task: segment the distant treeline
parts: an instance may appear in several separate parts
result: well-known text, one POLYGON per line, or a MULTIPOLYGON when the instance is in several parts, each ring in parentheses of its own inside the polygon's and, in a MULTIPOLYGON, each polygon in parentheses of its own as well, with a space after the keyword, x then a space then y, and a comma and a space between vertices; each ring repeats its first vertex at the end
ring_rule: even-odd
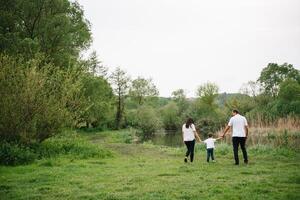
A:
POLYGON ((235 108, 252 119, 261 119, 266 122, 289 116, 300 117, 300 72, 288 63, 281 64, 271 63, 264 68, 256 81, 251 81, 243 85, 239 94, 219 94, 218 86, 213 83, 207 83, 199 86, 196 92, 197 98, 188 100, 183 89, 174 90, 171 98, 161 98, 156 87, 151 79, 140 77, 132 80, 126 72, 119 68, 112 72, 102 65, 97 56, 96 52, 91 53, 90 57, 85 59, 80 56, 81 51, 88 49, 92 41, 90 26, 80 5, 76 2, 65 0, 13 0, 0 2, 0 135, 1 141, 13 142, 25 144, 38 143, 60 132, 65 127, 79 128, 116 129, 131 127, 137 128, 143 136, 148 136, 160 129, 174 130, 179 128, 187 117, 192 117, 203 133, 215 132, 226 123, 231 109, 235 108))

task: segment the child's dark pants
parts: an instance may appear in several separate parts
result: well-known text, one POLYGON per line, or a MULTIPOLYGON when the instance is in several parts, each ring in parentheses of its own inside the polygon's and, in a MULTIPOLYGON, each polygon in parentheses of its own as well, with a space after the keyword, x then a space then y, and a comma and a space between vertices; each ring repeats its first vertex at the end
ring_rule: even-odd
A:
POLYGON ((210 156, 213 161, 214 159, 214 148, 208 148, 207 151, 207 162, 209 162, 210 156))

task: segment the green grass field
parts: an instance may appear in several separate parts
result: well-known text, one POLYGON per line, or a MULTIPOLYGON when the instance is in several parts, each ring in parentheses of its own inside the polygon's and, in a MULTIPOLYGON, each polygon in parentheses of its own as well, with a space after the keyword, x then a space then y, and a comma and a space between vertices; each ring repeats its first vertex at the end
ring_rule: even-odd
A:
POLYGON ((128 199, 132 200, 145 199, 245 199, 280 199, 293 200, 300 199, 300 153, 287 153, 278 151, 278 155, 274 150, 249 149, 250 164, 246 165, 234 166, 230 147, 218 146, 215 153, 217 163, 205 163, 205 150, 197 144, 195 162, 184 164, 183 159, 184 148, 161 147, 150 144, 125 144, 128 138, 126 133, 112 132, 103 132, 101 133, 80 133, 93 142, 114 152, 113 157, 105 158, 76 159, 69 156, 60 156, 53 158, 38 160, 31 164, 13 167, 5 166, 0 166, 0 199, 102 199, 128 199))

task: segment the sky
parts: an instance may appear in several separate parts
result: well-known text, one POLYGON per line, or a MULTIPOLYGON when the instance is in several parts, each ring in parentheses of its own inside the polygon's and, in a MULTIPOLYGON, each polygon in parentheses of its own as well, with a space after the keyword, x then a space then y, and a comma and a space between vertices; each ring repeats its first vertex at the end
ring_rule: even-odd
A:
POLYGON ((300 69, 300 0, 169 0, 78 0, 84 10, 86 18, 90 21, 93 40, 91 50, 95 50, 103 64, 112 72, 117 66, 126 71, 133 79, 138 77, 151 78, 160 91, 160 96, 169 97, 174 90, 183 88, 189 97, 195 96, 196 89, 199 85, 209 82, 217 83, 221 92, 233 93, 238 92, 242 84, 258 78, 262 69, 270 62, 275 62, 281 64, 285 62, 293 64, 295 68, 300 69))

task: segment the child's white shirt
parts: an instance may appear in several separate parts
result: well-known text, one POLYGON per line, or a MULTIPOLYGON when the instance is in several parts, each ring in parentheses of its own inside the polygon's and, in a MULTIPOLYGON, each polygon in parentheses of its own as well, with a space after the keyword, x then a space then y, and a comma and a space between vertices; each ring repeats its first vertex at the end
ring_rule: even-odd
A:
POLYGON ((209 138, 203 141, 206 145, 207 149, 211 148, 215 148, 214 142, 217 140, 213 138, 209 138))

